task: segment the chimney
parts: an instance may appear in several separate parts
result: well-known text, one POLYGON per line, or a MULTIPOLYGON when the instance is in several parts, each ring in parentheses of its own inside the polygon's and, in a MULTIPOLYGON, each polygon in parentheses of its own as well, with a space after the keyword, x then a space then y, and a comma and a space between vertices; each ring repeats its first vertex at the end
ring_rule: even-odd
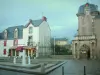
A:
POLYGON ((43 21, 47 21, 47 19, 44 15, 42 18, 43 21))
POLYGON ((32 23, 32 19, 29 19, 29 22, 32 23))

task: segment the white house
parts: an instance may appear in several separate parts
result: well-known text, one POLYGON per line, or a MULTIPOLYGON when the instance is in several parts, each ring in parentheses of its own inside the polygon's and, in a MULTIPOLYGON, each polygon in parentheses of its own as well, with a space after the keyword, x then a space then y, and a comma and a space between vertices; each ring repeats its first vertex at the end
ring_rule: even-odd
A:
POLYGON ((43 16, 42 19, 36 20, 31 20, 31 18, 27 24, 23 26, 24 25, 9 27, 2 32, 0 34, 0 57, 15 56, 22 56, 23 50, 27 51, 26 52, 26 55, 29 56, 33 57, 34 56, 38 57, 41 56, 49 56, 51 54, 50 45, 51 31, 48 23, 47 22, 47 18, 43 16))

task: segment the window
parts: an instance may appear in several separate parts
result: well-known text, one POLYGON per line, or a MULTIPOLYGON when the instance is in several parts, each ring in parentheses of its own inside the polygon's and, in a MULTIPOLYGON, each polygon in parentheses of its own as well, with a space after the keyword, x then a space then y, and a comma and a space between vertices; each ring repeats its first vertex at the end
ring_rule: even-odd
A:
POLYGON ((75 51, 77 48, 77 43, 75 43, 75 51))
POLYGON ((16 38, 13 43, 14 46, 18 45, 18 40, 16 38))
POLYGON ((18 31, 19 30, 15 29, 14 34, 14 38, 18 38, 18 31))
POLYGON ((88 11, 86 11, 86 13, 88 16, 90 12, 88 11))
POLYGON ((19 51, 16 51, 16 56, 19 56, 19 51))
POLYGON ((32 36, 29 36, 28 38, 28 42, 33 42, 33 40, 32 36))
POLYGON ((4 44, 5 47, 7 42, 7 41, 5 39, 4 44))
POLYGON ((3 54, 6 55, 6 49, 4 49, 3 54))
POLYGON ((29 27, 29 34, 33 33, 33 28, 31 27, 29 27))
POLYGON ((33 38, 34 37, 30 36, 28 38, 28 46, 31 45, 33 45, 33 38))
POLYGON ((4 38, 7 39, 7 30, 5 30, 4 33, 4 38))
POLYGON ((84 25, 84 17, 81 17, 82 25, 84 25))
POLYGON ((94 46, 94 42, 92 42, 92 48, 94 46))

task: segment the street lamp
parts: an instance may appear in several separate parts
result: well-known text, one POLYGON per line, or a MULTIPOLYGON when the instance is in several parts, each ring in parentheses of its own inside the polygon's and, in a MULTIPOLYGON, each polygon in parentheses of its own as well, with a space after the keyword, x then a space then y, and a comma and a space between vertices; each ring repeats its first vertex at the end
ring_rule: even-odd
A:
POLYGON ((54 38, 54 56, 55 54, 55 36, 54 38))

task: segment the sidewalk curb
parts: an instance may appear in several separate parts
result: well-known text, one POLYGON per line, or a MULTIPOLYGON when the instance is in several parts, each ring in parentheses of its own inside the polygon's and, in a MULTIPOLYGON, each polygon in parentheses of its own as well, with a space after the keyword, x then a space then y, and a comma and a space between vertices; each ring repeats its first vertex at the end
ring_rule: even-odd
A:
POLYGON ((22 68, 18 69, 15 67, 16 68, 7 66, 1 65, 0 64, 0 69, 5 70, 18 72, 22 73, 33 74, 44 75, 49 73, 53 71, 57 68, 61 66, 65 63, 67 62, 65 61, 62 62, 58 64, 53 65, 55 66, 49 68, 43 72, 31 70, 23 69, 25 68, 21 69, 22 68))
POLYGON ((61 63, 57 65, 56 65, 53 67, 52 67, 45 72, 45 74, 47 74, 53 71, 61 66, 67 62, 68 61, 65 61, 61 63))

